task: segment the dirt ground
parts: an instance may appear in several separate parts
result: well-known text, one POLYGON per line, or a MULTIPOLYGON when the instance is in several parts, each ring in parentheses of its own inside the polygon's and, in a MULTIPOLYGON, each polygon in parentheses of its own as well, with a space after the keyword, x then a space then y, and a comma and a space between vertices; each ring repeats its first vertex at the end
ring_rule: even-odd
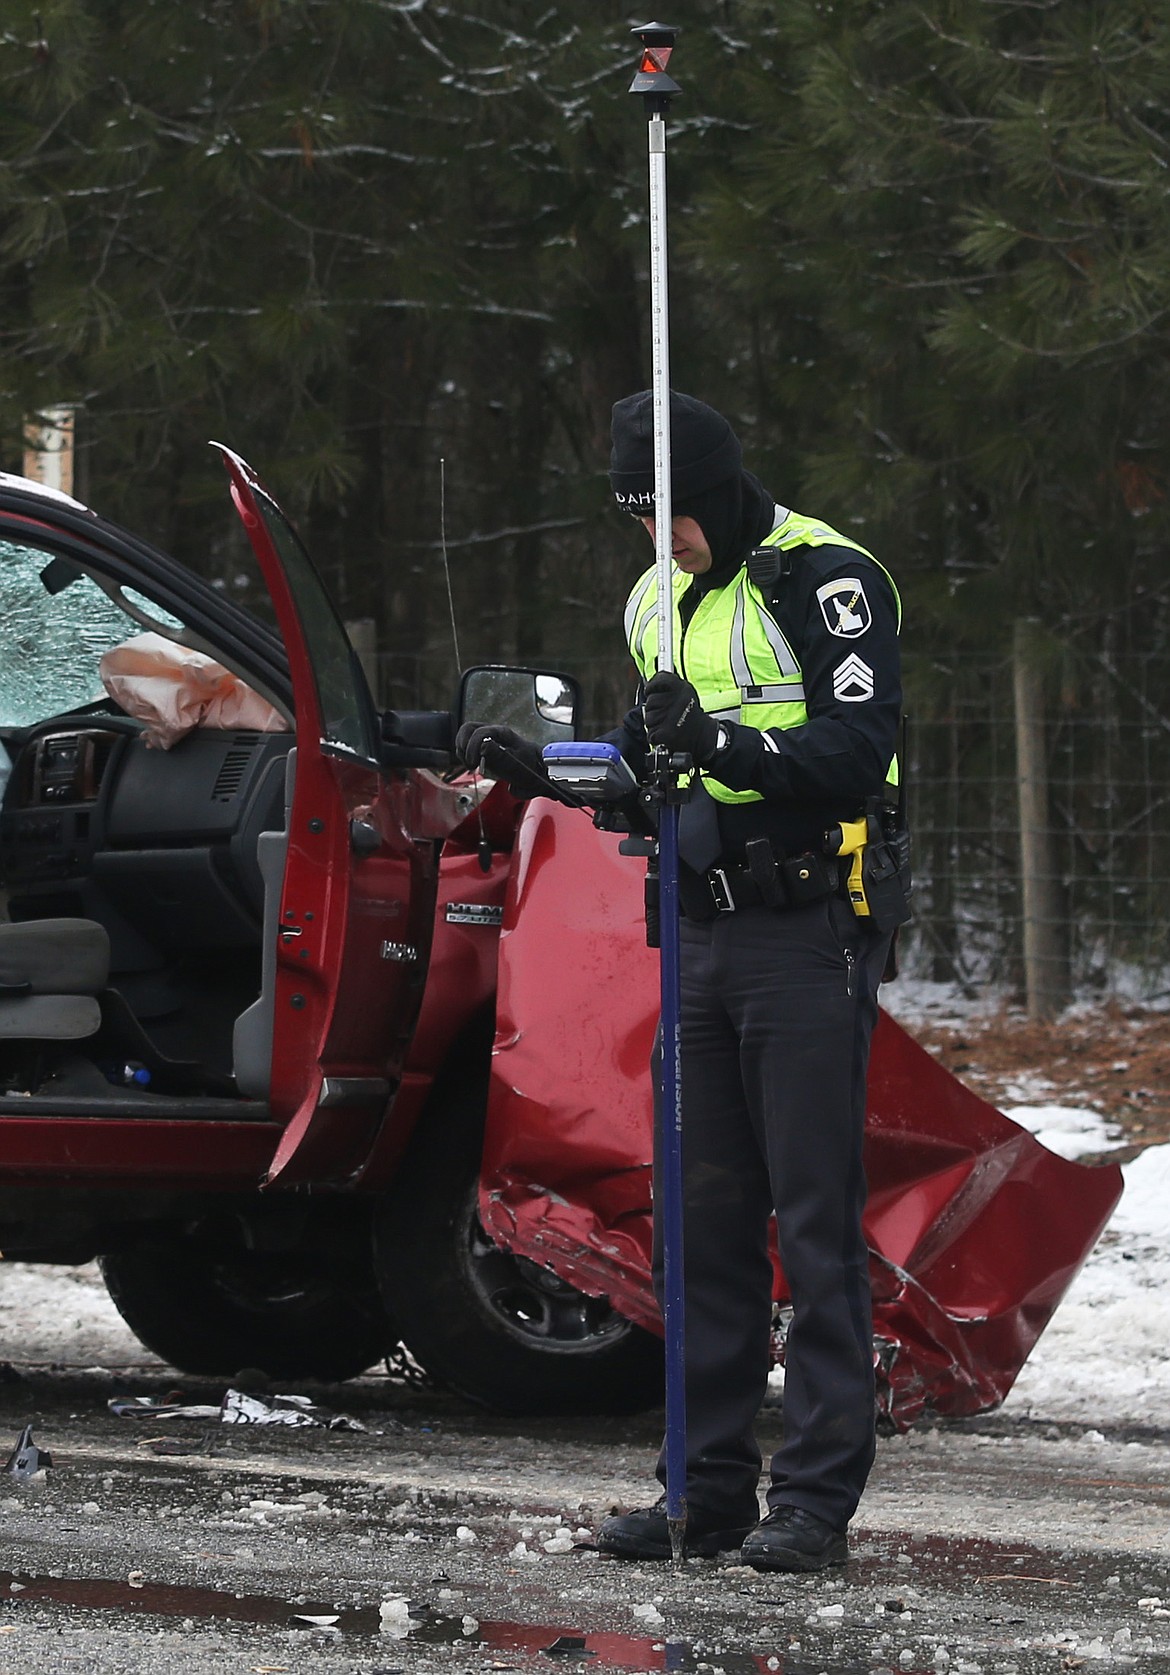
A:
MULTIPOLYGON (((1109 1003, 1095 1011, 1081 1010, 1051 1022, 1034 1022, 1012 1007, 953 1021, 914 1020, 913 1034, 952 1072, 995 1105, 1051 1103, 1093 1108, 1119 1127, 1134 1151, 1170 1140, 1170 1014, 1109 1003)), ((1123 1162, 1130 1153, 1115 1151, 1110 1156, 1123 1162)))

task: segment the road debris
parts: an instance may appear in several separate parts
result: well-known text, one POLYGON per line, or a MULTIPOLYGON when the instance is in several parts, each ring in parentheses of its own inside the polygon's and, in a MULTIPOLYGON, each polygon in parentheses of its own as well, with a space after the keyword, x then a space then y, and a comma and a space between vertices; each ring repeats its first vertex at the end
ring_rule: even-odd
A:
POLYGON ((20 1481, 28 1481, 42 1471, 52 1468, 52 1458, 50 1453, 39 1448, 33 1440, 33 1427, 31 1423, 25 1426, 19 1435, 15 1448, 9 1456, 4 1469, 6 1474, 20 1481))
POLYGON ((215 1421, 225 1424, 327 1429, 371 1433, 366 1425, 349 1415, 333 1413, 319 1406, 306 1397, 294 1394, 278 1394, 265 1399, 229 1387, 219 1405, 185 1403, 177 1393, 162 1398, 149 1396, 116 1396, 108 1400, 109 1411, 118 1417, 215 1421))

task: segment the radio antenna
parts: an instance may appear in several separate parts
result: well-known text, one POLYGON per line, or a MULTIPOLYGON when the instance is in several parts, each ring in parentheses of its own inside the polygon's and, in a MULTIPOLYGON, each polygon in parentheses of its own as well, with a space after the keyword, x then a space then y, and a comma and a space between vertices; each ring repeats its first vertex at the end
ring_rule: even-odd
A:
MULTIPOLYGON (((445 457, 440 456, 440 544, 447 596, 457 679, 461 676, 462 666, 447 546, 446 529, 445 457)), ((479 840, 477 847, 477 856, 480 868, 485 874, 490 871, 492 850, 486 835, 482 805, 482 788, 479 783, 478 769, 475 775, 477 792, 476 811, 479 840)))
POLYGON ((460 653, 446 536, 445 475, 445 457, 440 456, 440 538, 442 559, 447 595, 457 678, 462 670, 462 661, 460 653))

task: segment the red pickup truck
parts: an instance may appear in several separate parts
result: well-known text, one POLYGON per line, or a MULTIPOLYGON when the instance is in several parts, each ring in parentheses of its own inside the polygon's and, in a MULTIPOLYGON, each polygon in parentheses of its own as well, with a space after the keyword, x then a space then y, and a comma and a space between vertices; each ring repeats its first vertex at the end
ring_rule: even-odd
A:
MULTIPOLYGON (((656 984, 639 923, 640 869, 580 815, 541 800, 525 805, 453 767, 449 714, 380 718, 336 611, 296 532, 245 462, 222 449, 231 494, 270 596, 275 627, 137 536, 24 479, 0 476, 0 771, 6 770, 0 828, 0 1218, 0 1248, 10 1260, 74 1263, 99 1256, 111 1296, 142 1342, 185 1372, 230 1376, 247 1365, 284 1380, 354 1376, 403 1341, 427 1369, 473 1398, 508 1411, 635 1409, 661 1396, 659 1325, 648 1283, 650 1108, 647 1062, 656 984), (137 705, 102 676, 144 632, 177 662, 196 652, 230 701, 188 704, 187 729, 161 749, 150 706, 175 709, 166 656, 139 676, 137 705)), ((1065 1164, 966 1092, 884 1019, 875 1049, 869 1156, 878 1354, 887 1414, 904 1424, 923 1408, 967 1413, 999 1401, 1117 1201, 1119 1172, 1065 1164)), ((547 672, 482 668, 463 677, 459 715, 509 721, 551 740, 572 736, 574 683, 547 672)))

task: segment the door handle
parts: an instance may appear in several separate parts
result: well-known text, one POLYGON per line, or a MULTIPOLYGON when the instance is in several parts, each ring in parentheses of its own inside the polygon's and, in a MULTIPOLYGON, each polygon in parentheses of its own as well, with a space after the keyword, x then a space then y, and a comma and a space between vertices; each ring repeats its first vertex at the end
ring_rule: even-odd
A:
POLYGON ((381 846, 381 838, 375 826, 370 822, 356 818, 352 818, 349 825, 351 849, 358 855, 369 855, 377 852, 381 846))

